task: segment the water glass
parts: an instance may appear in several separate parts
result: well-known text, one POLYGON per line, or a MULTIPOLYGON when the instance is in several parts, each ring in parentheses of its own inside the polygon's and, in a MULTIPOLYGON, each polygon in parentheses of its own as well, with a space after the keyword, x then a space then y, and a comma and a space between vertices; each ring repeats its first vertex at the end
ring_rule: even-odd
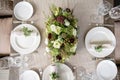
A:
POLYGON ((96 72, 91 72, 93 73, 86 73, 85 76, 84 74, 80 80, 99 80, 99 78, 97 76, 96 72))
POLYGON ((77 79, 75 80, 81 80, 82 76, 83 76, 87 73, 86 72, 85 68, 80 66, 81 67, 77 67, 76 70, 76 77, 77 79))
POLYGON ((98 14, 104 16, 108 14, 112 7, 112 4, 109 2, 105 0, 103 0, 103 2, 98 5, 98 14))
POLYGON ((27 68, 28 66, 26 58, 24 55, 20 55, 22 56, 13 57, 9 57, 8 59, 8 63, 9 67, 18 67, 27 68))
POLYGON ((120 6, 119 6, 112 8, 109 12, 109 16, 113 19, 120 19, 120 6))

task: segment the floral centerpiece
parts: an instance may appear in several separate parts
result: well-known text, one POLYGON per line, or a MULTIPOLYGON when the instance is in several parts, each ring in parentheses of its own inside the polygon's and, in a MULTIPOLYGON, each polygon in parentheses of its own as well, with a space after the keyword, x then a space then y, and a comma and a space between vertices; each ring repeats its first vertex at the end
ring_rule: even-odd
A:
POLYGON ((72 12, 74 12, 69 9, 70 8, 62 9, 61 7, 57 7, 53 5, 50 9, 52 14, 52 15, 47 18, 46 25, 46 33, 47 37, 45 41, 46 45, 47 45, 46 50, 48 54, 49 52, 52 56, 54 62, 63 62, 67 59, 72 55, 75 55, 76 53, 77 44, 78 40, 77 33, 77 19, 73 16, 72 12))

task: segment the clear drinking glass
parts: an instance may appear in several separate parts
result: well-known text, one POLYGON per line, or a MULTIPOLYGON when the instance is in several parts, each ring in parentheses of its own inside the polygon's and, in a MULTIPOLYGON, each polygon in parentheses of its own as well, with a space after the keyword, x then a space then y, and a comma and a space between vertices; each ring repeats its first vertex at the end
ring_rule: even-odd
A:
POLYGON ((104 16, 108 14, 112 7, 112 4, 109 2, 105 0, 103 0, 103 2, 98 5, 98 14, 104 16))
POLYGON ((112 8, 109 12, 109 16, 113 19, 120 19, 120 6, 119 6, 112 8))
POLYGON ((19 55, 21 56, 13 57, 9 57, 8 59, 8 63, 9 67, 15 67, 13 66, 18 67, 27 68, 28 66, 26 58, 24 55, 19 55))
POLYGON ((99 78, 97 76, 96 72, 91 72, 93 73, 86 73, 85 76, 84 74, 80 80, 99 80, 99 78))
POLYGON ((76 70, 76 77, 77 79, 75 80, 81 80, 82 76, 83 76, 87 73, 86 72, 85 68, 80 66, 81 67, 77 67, 76 70))

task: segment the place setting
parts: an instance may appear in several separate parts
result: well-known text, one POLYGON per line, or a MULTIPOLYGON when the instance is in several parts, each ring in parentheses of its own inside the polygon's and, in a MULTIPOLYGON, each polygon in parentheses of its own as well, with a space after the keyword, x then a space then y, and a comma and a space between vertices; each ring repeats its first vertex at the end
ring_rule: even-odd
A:
POLYGON ((17 52, 20 56, 15 56, 8 58, 9 60, 10 67, 13 67, 14 70, 15 67, 19 67, 19 80, 42 80, 37 72, 31 69, 28 69, 28 64, 27 62, 29 58, 24 55, 30 54, 36 51, 37 49, 40 45, 41 39, 41 35, 39 31, 36 26, 33 25, 34 21, 29 21, 29 20, 33 15, 34 11, 33 7, 31 3, 26 1, 21 1, 17 3, 14 8, 14 15, 17 20, 12 22, 15 24, 20 23, 11 31, 10 40, 11 46, 13 49, 13 50, 17 52))
POLYGON ((89 30, 85 38, 85 44, 86 48, 90 54, 94 56, 95 57, 102 58, 107 56, 111 54, 114 50, 116 46, 116 39, 112 31, 107 28, 103 27, 99 26, 101 27, 97 27, 90 29, 92 30, 89 30))
POLYGON ((100 26, 96 26, 98 27, 95 27, 89 30, 87 34, 86 33, 85 42, 85 46, 87 50, 89 53, 90 54, 93 56, 92 60, 94 60, 99 61, 96 68, 95 72, 92 72, 91 75, 88 76, 91 77, 91 79, 89 80, 94 80, 94 79, 97 80, 95 79, 100 80, 111 80, 115 79, 116 75, 117 77, 117 71, 118 73, 117 67, 113 58, 112 60, 112 57, 109 57, 113 52, 116 46, 116 40, 115 36, 111 30, 105 27, 100 26), (92 78, 93 77, 93 79, 92 78))
POLYGON ((117 65, 115 63, 115 59, 110 55, 114 55, 114 51, 116 47, 117 43, 116 37, 114 33, 109 29, 114 28, 114 25, 108 24, 104 23, 106 24, 96 23, 96 22, 98 18, 98 16, 102 16, 108 16, 104 18, 106 19, 105 20, 111 19, 118 20, 119 18, 118 13, 117 11, 118 7, 112 7, 111 3, 105 0, 103 2, 98 5, 98 14, 99 15, 95 17, 94 15, 94 22, 91 23, 91 26, 95 26, 94 27, 90 29, 87 33, 85 37, 85 46, 89 54, 92 55, 92 60, 97 61, 97 65, 95 71, 82 76, 85 76, 85 80, 87 80, 89 78, 90 78, 89 80, 114 80, 114 79, 116 80, 116 77, 118 73, 117 65), (114 18, 115 17, 117 18, 114 18))
MULTIPOLYGON (((26 23, 22 23, 22 24, 17 25, 11 32, 10 40, 12 48, 17 52, 21 54, 28 54, 33 52, 39 47, 41 39, 41 36, 39 30, 36 28, 37 27, 31 24, 26 23)), ((17 3, 14 8, 14 14, 17 19, 21 21, 16 21, 19 22, 28 22, 27 20, 31 18, 34 12, 33 7, 34 6, 30 5, 32 4, 26 1, 21 1, 17 3)))

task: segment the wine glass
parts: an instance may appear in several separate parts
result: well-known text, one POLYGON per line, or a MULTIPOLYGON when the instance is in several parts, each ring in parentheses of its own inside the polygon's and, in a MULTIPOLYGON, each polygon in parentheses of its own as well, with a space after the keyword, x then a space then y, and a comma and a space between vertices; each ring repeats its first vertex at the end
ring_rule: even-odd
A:
POLYGON ((108 14, 112 7, 112 4, 109 2, 105 0, 103 0, 103 2, 98 5, 98 14, 104 16, 108 14))
POLYGON ((97 76, 96 72, 92 72, 90 73, 86 73, 85 76, 84 74, 80 80, 100 80, 97 76))
POLYGON ((77 67, 76 70, 76 76, 77 80, 81 80, 82 76, 84 76, 86 73, 86 71, 84 67, 80 66, 81 67, 77 67))
POLYGON ((20 67, 24 69, 28 67, 27 60, 26 58, 28 58, 24 55, 19 55, 21 56, 12 57, 8 57, 8 63, 9 67, 20 67))
POLYGON ((119 6, 112 8, 109 12, 109 16, 113 19, 120 19, 120 4, 119 6))

